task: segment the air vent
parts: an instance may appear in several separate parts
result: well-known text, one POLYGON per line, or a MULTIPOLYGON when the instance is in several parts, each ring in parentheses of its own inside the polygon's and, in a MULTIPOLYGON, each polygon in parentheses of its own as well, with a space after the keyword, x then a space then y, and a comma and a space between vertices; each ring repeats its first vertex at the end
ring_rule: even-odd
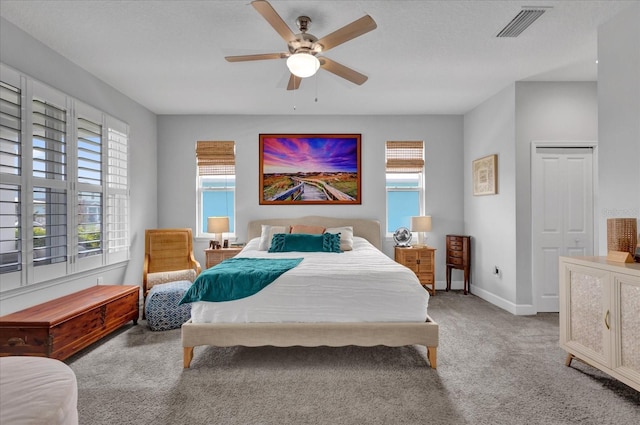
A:
POLYGON ((517 37, 545 12, 549 7, 524 7, 495 37, 517 37))

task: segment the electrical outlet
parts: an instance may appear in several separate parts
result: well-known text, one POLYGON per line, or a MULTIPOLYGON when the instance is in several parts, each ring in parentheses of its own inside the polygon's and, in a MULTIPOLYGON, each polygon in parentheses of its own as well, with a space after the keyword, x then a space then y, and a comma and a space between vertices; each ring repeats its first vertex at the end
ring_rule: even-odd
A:
POLYGON ((102 285, 103 283, 103 278, 104 277, 100 276, 98 277, 97 278, 97 285, 102 285))

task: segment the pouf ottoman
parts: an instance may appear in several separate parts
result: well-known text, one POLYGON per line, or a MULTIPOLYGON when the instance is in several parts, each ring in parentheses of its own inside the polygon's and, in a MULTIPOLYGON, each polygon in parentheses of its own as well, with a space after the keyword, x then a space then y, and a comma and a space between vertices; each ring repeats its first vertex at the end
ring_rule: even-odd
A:
POLYGON ((180 328, 182 324, 189 320, 191 313, 191 304, 185 304, 179 305, 179 302, 192 284, 191 281, 185 280, 154 285, 148 293, 145 305, 145 315, 149 326, 152 331, 160 331, 180 328))
POLYGON ((70 367, 61 361, 55 359, 40 357, 18 356, 0 357, 0 424, 17 424, 78 425, 77 399, 78 395, 76 376, 70 367))

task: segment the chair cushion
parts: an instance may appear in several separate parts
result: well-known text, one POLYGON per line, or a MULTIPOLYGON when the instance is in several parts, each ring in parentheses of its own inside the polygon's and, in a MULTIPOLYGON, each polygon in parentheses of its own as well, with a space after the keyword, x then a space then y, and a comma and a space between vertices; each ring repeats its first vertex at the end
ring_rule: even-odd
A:
POLYGON ((184 270, 180 270, 164 272, 149 273, 147 276, 147 290, 151 289, 154 285, 169 283, 169 282, 188 281, 193 282, 195 279, 197 274, 194 269, 186 269, 184 270))
POLYGON ((154 285, 149 292, 145 304, 145 315, 148 323, 151 330, 156 331, 175 329, 180 328, 182 324, 189 320, 191 316, 191 304, 186 304, 178 305, 181 299, 192 284, 192 282, 187 280, 178 281, 154 285))

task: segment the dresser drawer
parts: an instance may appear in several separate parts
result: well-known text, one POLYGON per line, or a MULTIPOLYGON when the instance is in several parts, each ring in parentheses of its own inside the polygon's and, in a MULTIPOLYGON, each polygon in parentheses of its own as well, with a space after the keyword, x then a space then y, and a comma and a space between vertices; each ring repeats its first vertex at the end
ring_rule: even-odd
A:
POLYGON ((458 258, 463 257, 463 251, 460 251, 448 250, 448 257, 451 258, 458 258))
POLYGON ((434 282, 434 278, 433 273, 418 273, 416 274, 421 284, 433 284, 434 282))
POLYGON ((463 244, 462 240, 456 239, 450 239, 449 242, 449 248, 454 249, 462 249, 463 244))
POLYGON ((220 263, 225 260, 235 257, 242 249, 238 247, 233 247, 233 248, 205 249, 206 261, 206 268, 212 267, 220 263))
POLYGON ((463 258, 449 257, 447 261, 448 264, 457 265, 462 265, 463 263, 463 258))

